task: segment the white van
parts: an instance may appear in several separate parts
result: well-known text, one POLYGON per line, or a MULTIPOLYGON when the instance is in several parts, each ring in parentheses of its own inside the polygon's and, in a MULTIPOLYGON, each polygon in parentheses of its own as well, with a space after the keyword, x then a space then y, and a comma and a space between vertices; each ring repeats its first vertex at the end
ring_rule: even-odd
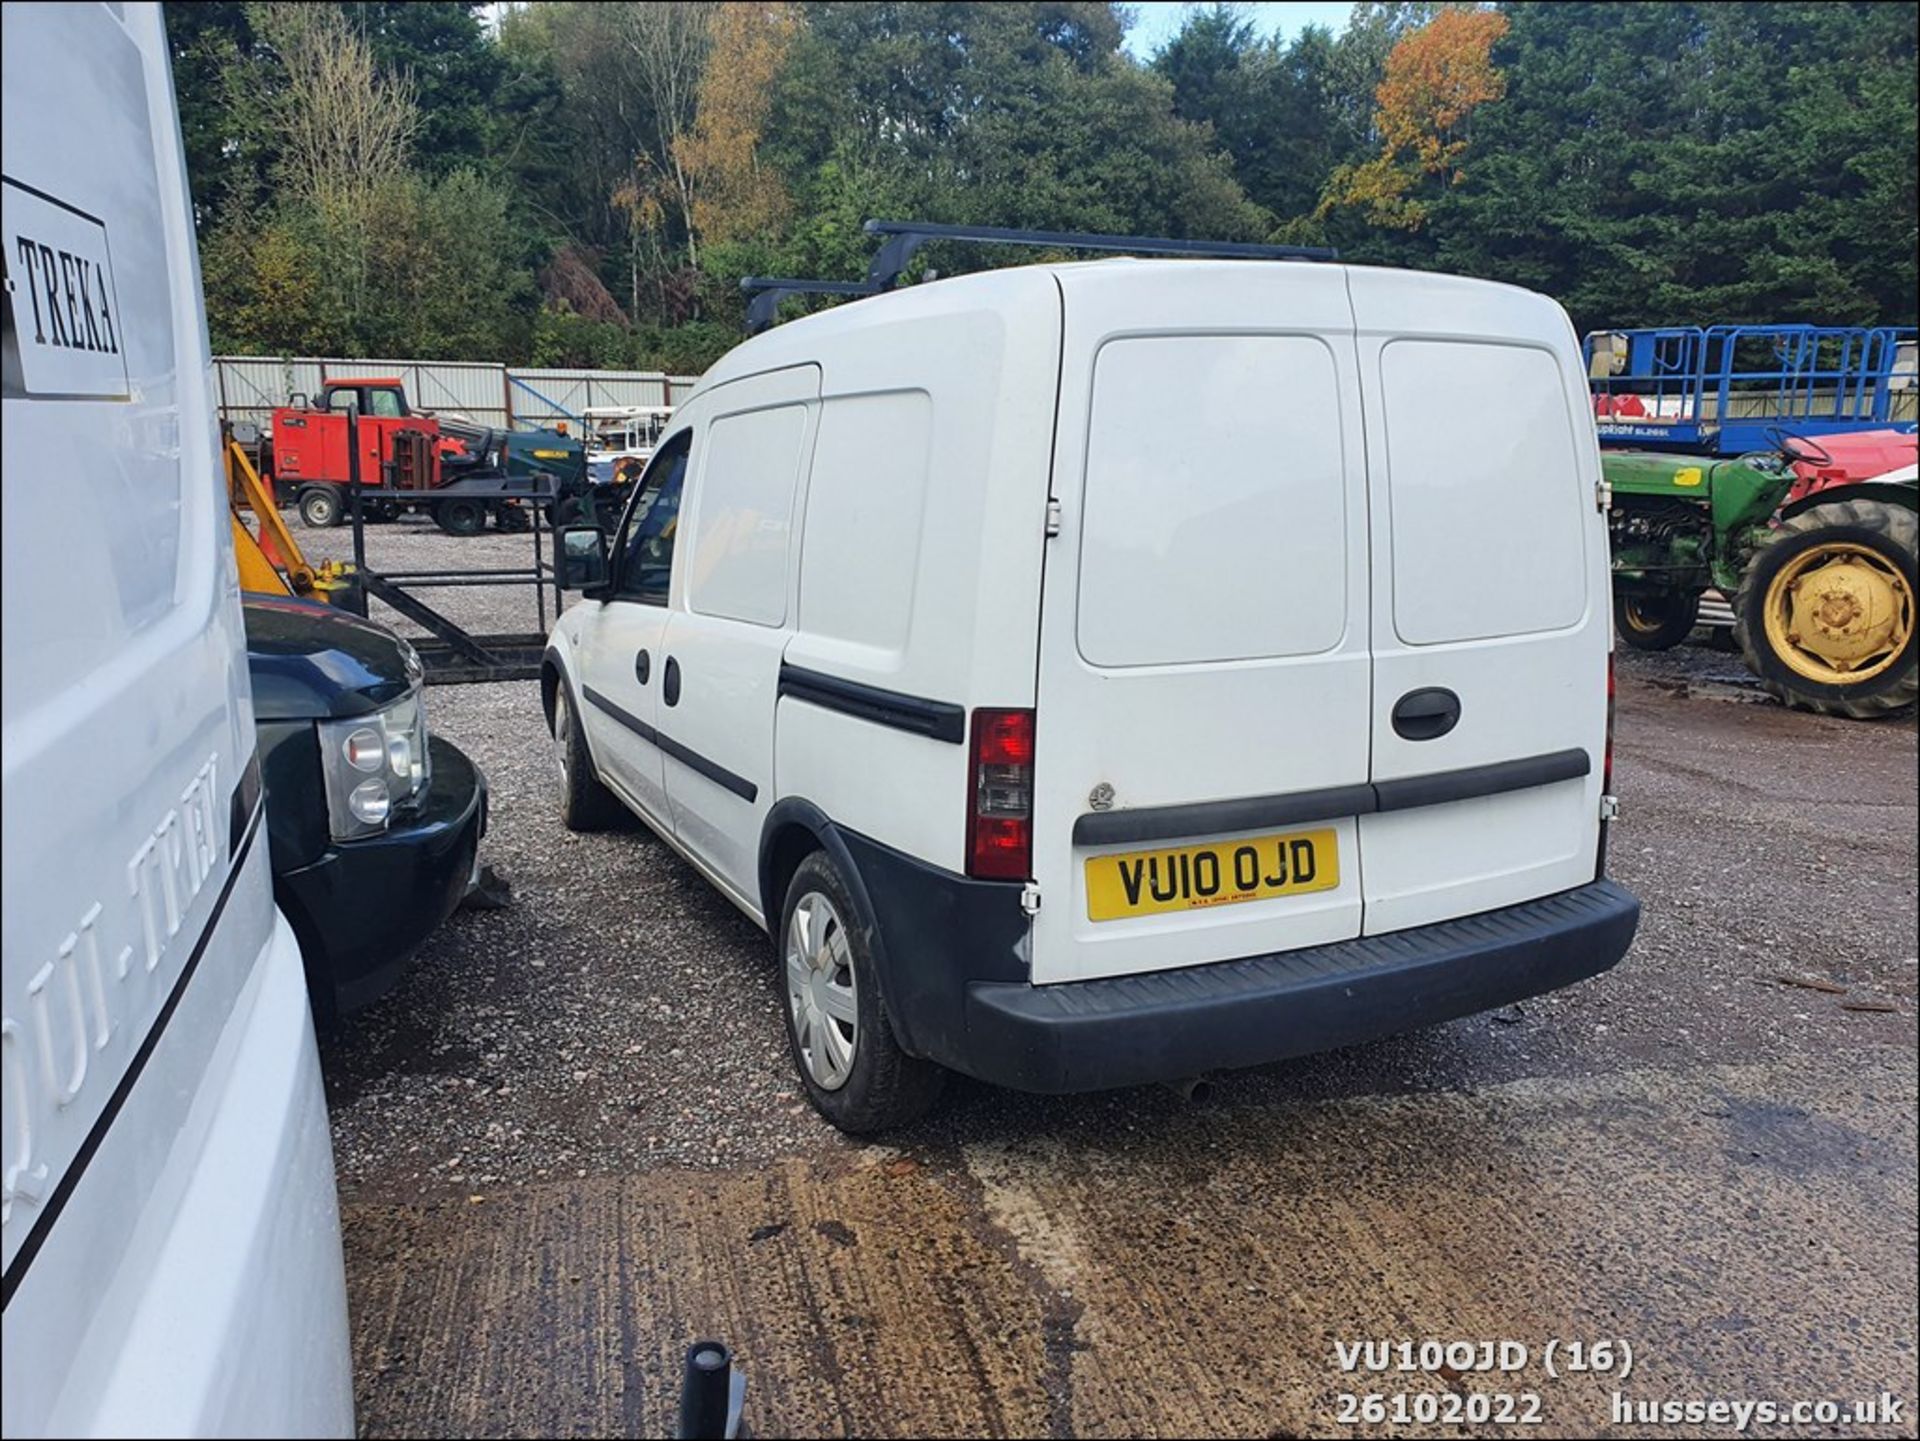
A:
POLYGON ((944 1067, 1033 1092, 1095 1089, 1267 1062, 1462 1015, 1592 976, 1623 956, 1637 923, 1637 902, 1602 874, 1611 716, 1606 502, 1578 344, 1562 309, 1540 295, 1465 279, 1314 263, 1119 260, 995 271, 880 295, 773 330, 726 355, 678 411, 610 548, 589 530, 565 533, 562 566, 586 594, 555 626, 544 680, 569 824, 601 824, 617 796, 777 939, 795 1059, 817 1108, 848 1131, 898 1124, 928 1104, 944 1067))
POLYGON ((4 1433, 8 1435, 351 1435, 353 1424, 344 1276, 329 1134, 300 952, 274 907, 240 598, 217 446, 207 332, 161 13, 157 4, 4 5, 4 252, 3 414, 4 762, 4 1021, 0 1025, 4 1185, 4 1433))

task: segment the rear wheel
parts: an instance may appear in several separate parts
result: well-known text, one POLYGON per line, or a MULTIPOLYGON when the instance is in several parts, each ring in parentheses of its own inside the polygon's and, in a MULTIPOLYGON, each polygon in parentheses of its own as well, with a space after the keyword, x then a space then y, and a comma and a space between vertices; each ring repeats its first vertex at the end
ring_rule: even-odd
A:
POLYGON ((338 487, 331 485, 313 485, 305 488, 299 493, 298 510, 304 525, 315 528, 330 528, 340 525, 344 508, 342 495, 338 487))
POLYGON ((457 536, 469 536, 479 533, 485 525, 486 509, 479 500, 455 498, 438 502, 433 511, 435 521, 444 532, 457 536))
POLYGON ((823 852, 815 851, 799 864, 788 887, 778 937, 786 1024, 792 1057, 812 1104, 836 1128, 857 1135, 897 1128, 923 1116, 938 1098, 946 1074, 933 1063, 909 1056, 899 1047, 882 1004, 874 968, 871 931, 836 864, 823 852))
POLYGON ((1695 593, 1670 592, 1657 594, 1615 594, 1614 605, 1616 631, 1622 641, 1638 650, 1663 651, 1679 645, 1689 636, 1697 623, 1699 596, 1695 593))
POLYGON ((527 531, 531 526, 531 520, 527 511, 518 502, 500 502, 492 511, 495 529, 501 532, 514 533, 527 531))
POLYGON ((555 690, 553 724, 553 753, 556 766, 561 820, 568 829, 577 832, 595 832, 611 828, 623 814, 620 802, 599 780, 573 708, 568 688, 564 681, 555 690))
POLYGON ((1736 634, 1745 660, 1767 690, 1788 705, 1832 715, 1863 719, 1908 711, 1920 695, 1920 672, 1916 666, 1916 604, 1920 525, 1913 510, 1880 501, 1857 499, 1820 504, 1783 521, 1750 561, 1735 602, 1736 634))

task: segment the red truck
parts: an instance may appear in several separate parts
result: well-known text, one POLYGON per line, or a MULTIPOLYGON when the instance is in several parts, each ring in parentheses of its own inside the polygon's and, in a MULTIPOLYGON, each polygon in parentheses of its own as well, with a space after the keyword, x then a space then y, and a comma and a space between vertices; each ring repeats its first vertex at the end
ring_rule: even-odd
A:
POLYGON ((346 517, 350 481, 349 412, 358 412, 359 479, 368 517, 389 520, 408 510, 426 510, 447 533, 467 536, 481 530, 490 514, 499 530, 523 529, 527 523, 525 504, 555 505, 586 486, 585 446, 562 431, 505 431, 413 410, 398 377, 355 377, 327 381, 314 401, 299 393, 273 412, 270 435, 261 444, 259 468, 281 498, 292 498, 305 524, 317 527, 337 526, 346 517))

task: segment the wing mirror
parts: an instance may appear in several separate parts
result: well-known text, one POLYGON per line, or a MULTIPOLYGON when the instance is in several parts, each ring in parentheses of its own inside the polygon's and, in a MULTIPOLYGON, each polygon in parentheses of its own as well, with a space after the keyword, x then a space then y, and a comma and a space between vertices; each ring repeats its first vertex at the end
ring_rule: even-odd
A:
POLYGON ((607 584, 609 568, 607 538, 605 533, 596 527, 565 527, 560 531, 557 552, 557 582, 561 589, 587 591, 607 584))

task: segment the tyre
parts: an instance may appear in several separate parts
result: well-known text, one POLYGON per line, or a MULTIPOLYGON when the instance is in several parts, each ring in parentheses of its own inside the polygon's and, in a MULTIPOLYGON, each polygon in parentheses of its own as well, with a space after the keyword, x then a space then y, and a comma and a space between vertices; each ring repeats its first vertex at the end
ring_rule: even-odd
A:
POLYGON ((492 513, 495 530, 505 533, 515 533, 527 531, 531 526, 531 521, 526 510, 516 503, 502 502, 494 507, 492 513))
POLYGON ((434 520, 445 533, 456 536, 471 536, 479 533, 485 525, 486 507, 477 499, 456 499, 438 501, 433 508, 434 520))
POLYGON ((304 525, 314 528, 332 528, 341 524, 344 511, 344 498, 336 485, 314 485, 304 488, 298 495, 298 510, 304 525))
POLYGON ((938 1098, 946 1075, 937 1065, 907 1055, 897 1043, 880 996, 874 964, 871 928, 834 861, 817 850, 799 864, 787 889, 777 941, 789 1050, 812 1105, 835 1127, 850 1134, 871 1134, 905 1125, 924 1115, 938 1098))
POLYGON ((1697 593, 1620 594, 1614 597, 1615 630, 1621 640, 1636 649, 1659 652, 1670 649, 1685 641, 1696 626, 1700 599, 1697 593))
POLYGON ((556 689, 552 730, 562 823, 571 831, 587 833, 610 829, 622 818, 625 810, 617 798, 600 782, 576 716, 568 686, 563 680, 556 689))
POLYGON ((551 525, 557 530, 566 527, 586 525, 592 523, 587 508, 581 499, 572 497, 559 501, 552 511, 551 525))
POLYGON ((1768 691, 1789 706, 1864 720, 1908 711, 1920 695, 1920 675, 1916 668, 1916 565, 1920 550, 1920 520, 1906 506, 1855 498, 1816 505, 1782 522, 1749 562, 1734 604, 1737 638, 1746 663, 1768 691))

